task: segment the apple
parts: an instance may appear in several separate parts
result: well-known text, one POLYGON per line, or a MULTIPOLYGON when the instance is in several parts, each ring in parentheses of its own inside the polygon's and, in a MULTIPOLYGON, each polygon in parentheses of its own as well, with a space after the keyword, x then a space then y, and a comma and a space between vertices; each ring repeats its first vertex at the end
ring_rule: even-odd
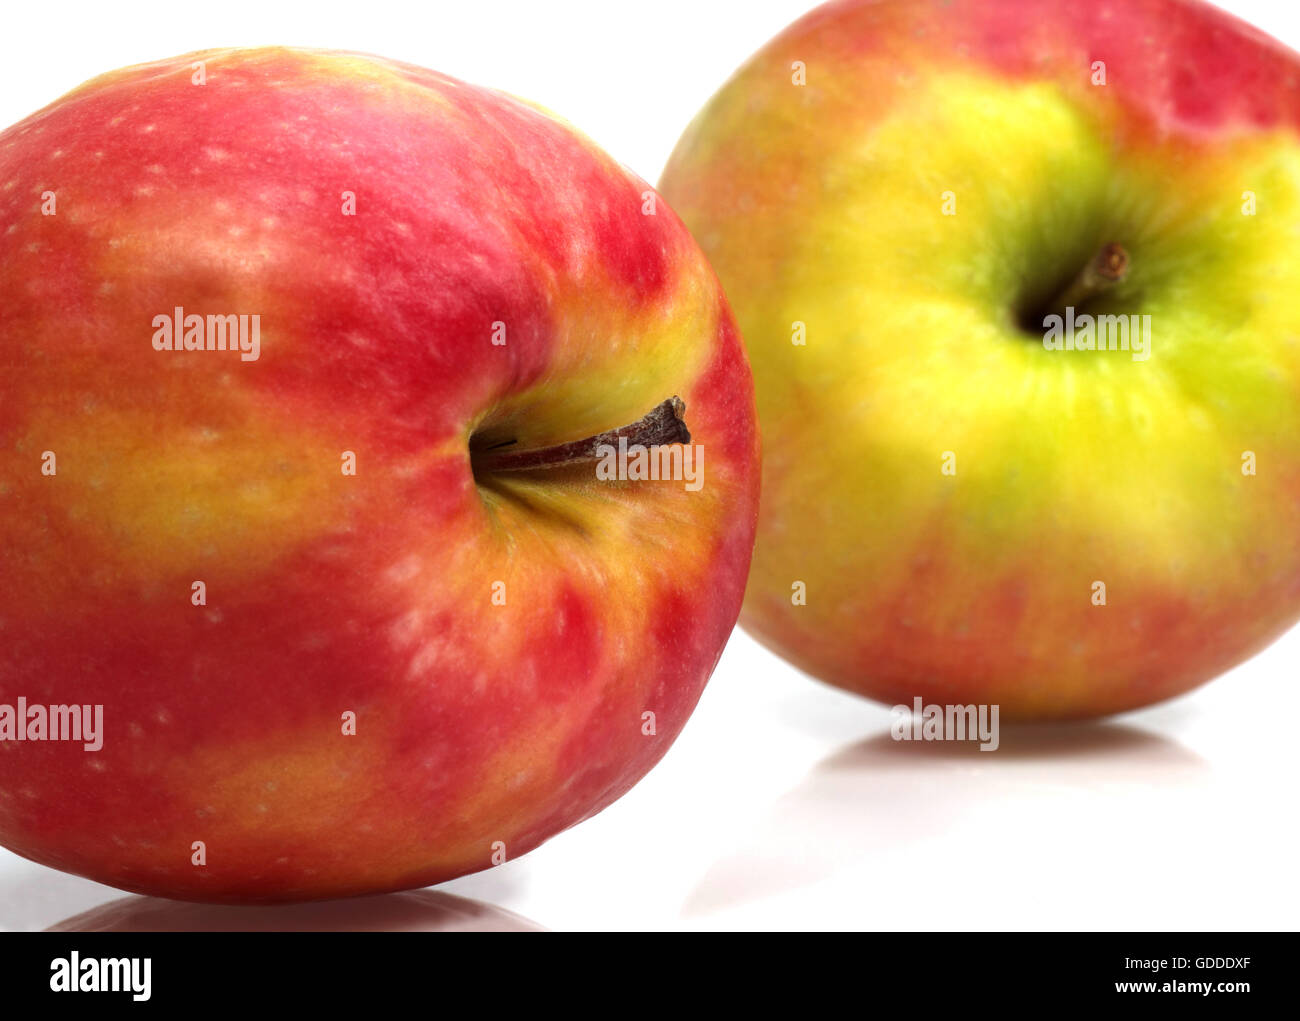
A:
POLYGON ((733 319, 712 270, 684 227, 653 191, 562 120, 515 98, 408 65, 360 54, 270 48, 209 50, 100 76, 0 135, 0 844, 35 861, 131 891, 202 902, 284 902, 421 887, 512 859, 619 798, 661 758, 690 715, 739 613, 757 520, 758 451, 751 377, 733 319), (695 454, 692 481, 644 469, 647 448, 680 474, 695 454), (73 724, 99 733, 76 742, 73 724))
POLYGON ((770 41, 709 102, 680 139, 659 185, 718 270, 751 355, 764 442, 759 534, 741 626, 814 677, 890 704, 998 704, 1004 719, 1092 717, 1142 706, 1186 692, 1263 648, 1300 617, 1300 135, 1300 57, 1207 3, 1168 1, 1014 0, 849 1, 820 7, 770 41))

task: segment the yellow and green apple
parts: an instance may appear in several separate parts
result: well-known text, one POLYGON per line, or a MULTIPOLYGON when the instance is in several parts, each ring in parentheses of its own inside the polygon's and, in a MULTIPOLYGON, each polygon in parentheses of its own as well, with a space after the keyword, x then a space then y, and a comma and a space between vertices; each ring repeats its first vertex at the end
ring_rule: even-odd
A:
POLYGON ((1262 649, 1300 616, 1300 57, 1212 6, 1191 0, 886 0, 821 6, 778 36, 738 71, 689 126, 667 165, 660 188, 699 240, 725 287, 750 352, 765 443, 759 534, 741 625, 817 678, 886 702, 995 703, 1006 718, 1080 718, 1131 709, 1185 692, 1262 649))
POLYGON ((27 858, 132 891, 204 901, 289 901, 423 886, 511 859, 616 800, 658 761, 690 715, 739 612, 757 520, 758 454, 754 399, 743 347, 714 273, 682 224, 648 187, 560 119, 519 100, 415 67, 348 53, 258 49, 207 51, 102 75, 0 135, 0 812, 0 843, 27 858), (602 471, 601 438, 696 460, 691 481, 602 471), (102 732, 90 743, 56 739, 48 706, 102 707, 102 732))

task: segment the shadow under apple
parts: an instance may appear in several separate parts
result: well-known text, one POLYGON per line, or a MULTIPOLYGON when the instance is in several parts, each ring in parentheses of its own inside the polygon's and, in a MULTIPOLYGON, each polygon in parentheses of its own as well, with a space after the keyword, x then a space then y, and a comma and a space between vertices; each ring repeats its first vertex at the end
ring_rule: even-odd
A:
POLYGON ((811 886, 847 869, 880 864, 882 882, 910 882, 919 879, 964 880, 964 836, 987 838, 991 819, 1006 818, 1002 832, 1024 833, 1024 813, 1034 813, 1051 830, 1037 833, 1028 846, 1006 847, 1008 857, 1021 853, 1048 854, 1059 843, 1087 847, 1091 834, 1059 831, 1061 799, 1069 799, 1081 821, 1106 812, 1108 794, 1137 789, 1139 804, 1147 792, 1162 798, 1177 790, 1192 796, 1210 774, 1203 759, 1170 739, 1131 726, 1104 722, 1048 725, 1003 725, 999 749, 984 753, 975 742, 894 740, 888 731, 844 747, 819 763, 799 785, 778 799, 767 816, 735 849, 710 866, 683 906, 683 915, 697 916, 811 886), (890 876, 885 870, 898 867, 899 854, 933 839, 952 845, 951 877, 890 876), (1035 812, 1040 804, 1052 811, 1035 812))
POLYGON ((284 905, 260 906, 212 905, 132 895, 100 905, 48 928, 48 932, 172 932, 195 931, 238 932, 320 932, 353 931, 465 932, 472 931, 540 932, 547 930, 525 918, 490 904, 428 888, 381 895, 284 905))

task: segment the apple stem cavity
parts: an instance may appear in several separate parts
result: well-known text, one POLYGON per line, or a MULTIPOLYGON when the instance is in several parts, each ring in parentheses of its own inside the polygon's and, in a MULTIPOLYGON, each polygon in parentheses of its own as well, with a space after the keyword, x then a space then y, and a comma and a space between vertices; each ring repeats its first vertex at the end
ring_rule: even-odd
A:
POLYGON ((618 447, 620 439, 626 439, 628 447, 638 444, 647 447, 690 443, 691 437, 684 420, 685 403, 675 395, 660 404, 636 422, 580 440, 544 447, 524 450, 512 449, 517 440, 508 440, 480 450, 471 449, 471 461, 475 474, 540 470, 583 464, 594 464, 602 458, 601 447, 618 447))
POLYGON ((1106 292, 1124 280, 1129 268, 1129 255, 1120 244, 1111 242, 1105 245, 1083 268, 1070 283, 1047 307, 1046 315, 1063 312, 1068 306, 1078 309, 1094 298, 1106 292))

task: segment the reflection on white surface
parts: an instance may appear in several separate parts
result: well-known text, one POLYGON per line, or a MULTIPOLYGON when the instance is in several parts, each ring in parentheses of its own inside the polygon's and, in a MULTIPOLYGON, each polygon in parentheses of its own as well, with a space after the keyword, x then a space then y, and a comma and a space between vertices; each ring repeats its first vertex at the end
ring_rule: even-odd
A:
MULTIPOLYGON (((1032 833, 1038 802, 1049 801, 1052 808, 1038 817, 1062 840, 1083 838, 1053 816, 1072 798, 1093 801, 1109 788, 1142 791, 1153 801, 1192 794, 1208 778, 1203 760, 1174 742, 1132 727, 1105 723, 1046 727, 1003 726, 1001 748, 982 753, 975 743, 896 741, 887 733, 848 745, 817 764, 800 784, 777 800, 768 814, 737 848, 715 861, 687 899, 682 912, 687 916, 705 914, 820 883, 867 863, 906 855, 955 832, 979 833, 981 818, 998 827, 1008 815, 1015 823, 1006 833, 1032 833)), ((963 864, 982 858, 988 845, 978 850, 955 843, 948 868, 938 867, 929 854, 914 859, 918 865, 929 858, 928 875, 913 872, 895 877, 902 884, 973 879, 963 864)), ((1054 834, 1040 832, 1020 845, 1045 854, 1054 834)))
POLYGON ((266 906, 239 906, 200 904, 137 896, 118 899, 58 923, 47 932, 147 932, 250 931, 299 932, 354 931, 457 932, 480 931, 539 932, 545 929, 518 915, 484 902, 429 889, 383 895, 299 904, 266 906))

